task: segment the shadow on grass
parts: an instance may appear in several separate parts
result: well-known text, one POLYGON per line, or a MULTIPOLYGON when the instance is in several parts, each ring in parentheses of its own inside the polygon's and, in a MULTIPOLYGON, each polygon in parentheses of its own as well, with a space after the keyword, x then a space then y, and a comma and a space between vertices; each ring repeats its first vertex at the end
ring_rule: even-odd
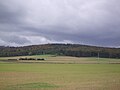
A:
POLYGON ((11 86, 10 87, 10 88, 15 89, 26 89, 24 88, 29 89, 33 89, 46 88, 58 88, 59 86, 52 84, 46 83, 36 82, 38 83, 33 83, 19 84, 11 86))

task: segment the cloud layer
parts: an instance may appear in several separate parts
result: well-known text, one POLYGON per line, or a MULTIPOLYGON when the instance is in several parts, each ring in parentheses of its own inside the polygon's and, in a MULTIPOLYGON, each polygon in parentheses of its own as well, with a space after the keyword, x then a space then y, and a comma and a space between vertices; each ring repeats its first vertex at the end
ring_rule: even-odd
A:
POLYGON ((55 43, 76 43, 93 45, 106 46, 113 46, 117 47, 120 46, 120 17, 119 19, 120 13, 120 1, 118 0, 61 0, 10 0, 3 0, 1 1, 0 2, 0 45, 20 46, 36 44, 55 43))

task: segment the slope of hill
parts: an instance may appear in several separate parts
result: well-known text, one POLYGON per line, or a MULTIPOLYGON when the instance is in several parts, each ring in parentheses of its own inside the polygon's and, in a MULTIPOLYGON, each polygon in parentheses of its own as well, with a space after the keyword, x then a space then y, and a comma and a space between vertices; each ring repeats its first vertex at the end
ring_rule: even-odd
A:
POLYGON ((86 45, 74 44, 45 44, 41 45, 35 45, 20 47, 8 47, 0 46, 0 55, 1 57, 12 56, 18 56, 33 55, 39 55, 48 54, 61 55, 68 56, 83 57, 96 57, 111 58, 120 58, 120 48, 112 48, 102 47, 90 46, 86 45))

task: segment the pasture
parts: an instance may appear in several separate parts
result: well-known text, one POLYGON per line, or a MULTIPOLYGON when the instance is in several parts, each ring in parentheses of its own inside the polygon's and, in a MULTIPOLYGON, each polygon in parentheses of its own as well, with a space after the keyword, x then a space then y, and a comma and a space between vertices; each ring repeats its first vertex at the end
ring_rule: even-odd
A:
POLYGON ((59 56, 45 55, 41 56, 37 55, 38 56, 28 56, 31 57, 41 57, 47 59, 44 61, 30 61, 30 63, 23 63, 28 61, 7 62, 3 62, 3 61, 9 59, 7 58, 11 58, 15 59, 20 57, 10 57, 0 58, 1 61, 2 59, 2 62, 0 62, 0 90, 120 90, 120 64, 115 64, 120 62, 120 60, 118 59, 111 59, 85 58, 68 57, 64 56, 59 56))
POLYGON ((55 64, 120 64, 120 59, 116 59, 106 58, 102 58, 88 57, 77 57, 63 56, 49 55, 35 55, 31 56, 23 56, 9 57, 0 57, 0 61, 4 61, 2 62, 6 61, 7 63, 8 59, 12 59, 27 58, 36 58, 34 59, 39 58, 44 58, 45 60, 46 61, 41 61, 29 60, 31 61, 25 60, 20 60, 16 62, 19 63, 45 63, 52 64, 50 63, 55 64))

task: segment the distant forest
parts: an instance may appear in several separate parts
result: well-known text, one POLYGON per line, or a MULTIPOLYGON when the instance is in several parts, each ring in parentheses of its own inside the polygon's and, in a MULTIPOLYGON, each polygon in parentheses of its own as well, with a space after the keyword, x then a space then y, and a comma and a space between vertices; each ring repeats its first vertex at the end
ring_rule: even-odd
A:
POLYGON ((8 47, 2 46, 0 46, 0 57, 18 56, 34 55, 38 55, 51 54, 55 55, 68 56, 83 57, 94 57, 109 58, 120 58, 120 48, 112 48, 102 47, 90 46, 86 45, 74 44, 46 44, 42 45, 33 45, 29 46, 17 47, 12 47, 6 46, 8 47))

